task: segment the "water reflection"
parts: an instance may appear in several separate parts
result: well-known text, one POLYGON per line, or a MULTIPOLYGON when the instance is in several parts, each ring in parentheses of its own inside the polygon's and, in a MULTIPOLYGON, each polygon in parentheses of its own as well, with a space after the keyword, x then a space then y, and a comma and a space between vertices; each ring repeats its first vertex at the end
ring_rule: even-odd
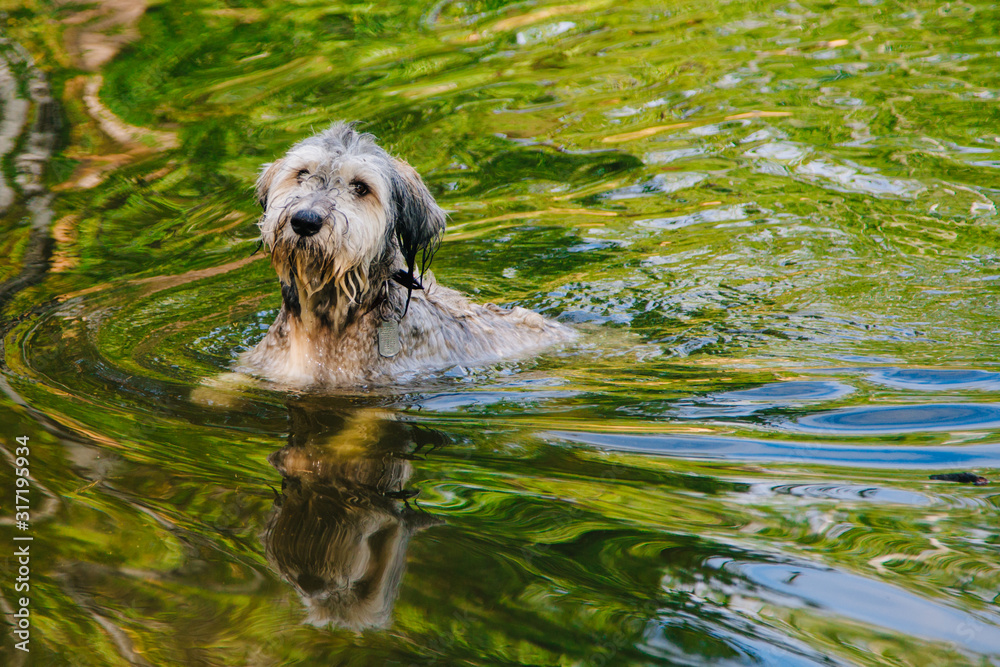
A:
POLYGON ((995 429, 1000 427, 1000 404, 971 404, 934 404, 891 406, 869 406, 829 411, 800 417, 792 428, 813 432, 864 434, 897 434, 910 432, 985 429, 995 429))
POLYGON ((308 610, 307 623, 360 630, 388 626, 404 571, 408 542, 414 533, 443 521, 409 505, 416 492, 405 488, 412 471, 411 461, 424 449, 442 443, 442 434, 386 419, 384 413, 372 409, 345 414, 290 407, 292 427, 287 445, 269 456, 269 461, 282 476, 281 492, 268 519, 262 539, 269 566, 296 589, 308 610))
POLYGON ((698 398, 696 405, 681 405, 676 411, 677 416, 686 419, 707 419, 721 417, 746 417, 762 411, 810 403, 836 400, 853 393, 854 389, 842 383, 830 381, 787 381, 767 384, 749 389, 721 392, 698 398))
MULTIPOLYGON (((17 399, 0 398, 1 438, 31 435, 34 451, 32 492, 52 491, 52 505, 33 509, 33 664, 996 664, 999 575, 994 487, 927 478, 954 468, 992 479, 1000 466, 1000 367, 995 366, 1000 139, 982 112, 996 107, 996 12, 988 3, 156 2, 18 3, 3 17, 5 39, 23 42, 58 86, 64 122, 45 174, 20 168, 37 164, 25 70, 12 66, 0 124, 27 132, 6 145, 4 179, 15 187, 22 176, 53 189, 30 202, 23 192, 0 219, 0 371, 17 399), (416 167, 452 216, 433 270, 478 300, 525 305, 568 322, 586 322, 587 340, 575 351, 480 372, 455 369, 428 387, 407 387, 397 406, 448 433, 449 444, 420 464, 411 459, 441 438, 375 412, 266 391, 247 391, 238 404, 188 402, 193 384, 217 375, 266 331, 278 306, 272 271, 255 247, 257 208, 249 192, 260 165, 335 118, 357 119, 416 167), (80 46, 138 41, 103 64, 92 61, 80 46), (267 484, 278 485, 265 457, 284 443, 290 399, 292 428, 288 444, 271 457, 284 483, 276 503, 267 484), (411 538, 434 519, 416 510, 408 492, 422 476, 420 505, 448 523, 411 538), (348 629, 393 624, 357 639, 348 629), (125 23, 103 19, 131 3, 125 23)), ((385 405, 385 396, 352 397, 356 404, 385 405)), ((10 488, 11 466, 0 466, 0 487, 10 488)))
POLYGON ((789 562, 758 562, 712 558, 705 563, 709 567, 726 571, 734 576, 731 581, 739 587, 745 587, 742 593, 766 602, 793 598, 813 609, 831 612, 869 626, 880 627, 947 644, 961 645, 974 652, 995 656, 1000 653, 1000 620, 995 613, 971 613, 952 608, 933 599, 919 597, 896 586, 851 573, 799 561, 789 562), (887 609, 907 609, 907 614, 895 616, 886 613, 887 609))
POLYGON ((918 506, 929 505, 932 501, 929 496, 901 489, 847 484, 762 484, 753 486, 750 493, 771 493, 813 500, 833 500, 841 502, 865 501, 883 504, 901 504, 918 506))
POLYGON ((992 391, 1000 390, 1000 373, 979 370, 963 369, 916 368, 886 368, 872 370, 868 375, 871 381, 898 389, 922 391, 940 391, 964 389, 974 389, 992 391))
POLYGON ((833 445, 821 443, 772 441, 735 437, 718 437, 675 434, 639 434, 564 432, 551 431, 542 435, 556 441, 572 442, 614 451, 641 452, 671 457, 741 461, 810 463, 815 465, 858 466, 869 468, 918 469, 985 468, 1000 467, 1000 444, 948 446, 895 446, 833 445))
POLYGON ((808 401, 825 401, 838 399, 854 391, 850 386, 830 381, 788 381, 768 384, 748 389, 718 393, 711 397, 715 401, 725 403, 736 403, 743 402, 790 403, 808 401))

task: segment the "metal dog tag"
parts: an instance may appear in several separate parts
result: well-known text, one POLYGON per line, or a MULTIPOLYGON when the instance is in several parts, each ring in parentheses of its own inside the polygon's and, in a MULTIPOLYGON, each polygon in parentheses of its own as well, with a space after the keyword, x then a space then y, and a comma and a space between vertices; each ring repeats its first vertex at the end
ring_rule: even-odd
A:
POLYGON ((401 345, 399 333, 399 324, 395 320, 390 319, 382 321, 377 330, 377 343, 379 354, 384 357, 392 357, 399 353, 401 349, 401 345))

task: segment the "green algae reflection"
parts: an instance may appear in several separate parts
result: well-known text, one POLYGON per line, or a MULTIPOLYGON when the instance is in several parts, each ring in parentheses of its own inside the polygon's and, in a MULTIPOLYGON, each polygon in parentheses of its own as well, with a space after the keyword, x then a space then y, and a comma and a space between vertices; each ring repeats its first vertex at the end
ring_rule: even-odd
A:
MULTIPOLYGON (((988 3, 436 2, 402 4, 222 1, 77 4, 0 0, 9 81, 0 115, 13 119, 22 99, 28 112, 0 167, 13 195, 0 220, 0 282, 17 287, 0 292, 3 351, 0 439, 7 453, 22 434, 32 441, 32 662, 4 638, 4 664, 138 665, 703 665, 982 665, 1000 660, 997 494, 991 488, 928 480, 930 474, 969 468, 994 481, 1000 464, 997 300, 1000 140, 997 9, 988 3), (311 395, 267 390, 208 393, 203 386, 263 335, 280 302, 273 272, 256 248, 254 177, 291 144, 338 119, 356 120, 419 170, 451 219, 434 267, 438 279, 477 298, 530 307, 581 329, 580 344, 531 360, 448 372, 401 387, 311 395), (33 195, 23 159, 38 109, 16 43, 33 56, 60 105, 53 149, 33 195)), ((13 606, 12 563, 0 555, 4 612, 13 606)), ((0 490, 8 500, 15 473, 1 466, 0 490)))

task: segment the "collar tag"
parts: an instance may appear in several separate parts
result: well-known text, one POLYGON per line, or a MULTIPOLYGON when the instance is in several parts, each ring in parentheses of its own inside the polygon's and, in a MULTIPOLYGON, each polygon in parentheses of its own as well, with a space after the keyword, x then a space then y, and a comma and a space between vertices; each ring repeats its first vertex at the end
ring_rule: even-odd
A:
POLYGON ((398 354, 401 349, 401 345, 399 331, 399 323, 392 319, 388 319, 382 321, 377 330, 377 345, 379 354, 383 357, 392 357, 398 354))

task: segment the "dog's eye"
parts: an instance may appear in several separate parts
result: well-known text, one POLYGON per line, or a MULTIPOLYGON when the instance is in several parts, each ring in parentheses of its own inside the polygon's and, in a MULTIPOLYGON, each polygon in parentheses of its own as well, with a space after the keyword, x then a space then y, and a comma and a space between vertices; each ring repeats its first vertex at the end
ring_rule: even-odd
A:
POLYGON ((303 169, 297 172, 297 179, 300 183, 304 180, 309 176, 309 171, 305 169, 303 169))
POLYGON ((369 187, 364 182, 358 181, 353 181, 350 186, 354 194, 359 197, 363 197, 369 193, 370 191, 369 187))

